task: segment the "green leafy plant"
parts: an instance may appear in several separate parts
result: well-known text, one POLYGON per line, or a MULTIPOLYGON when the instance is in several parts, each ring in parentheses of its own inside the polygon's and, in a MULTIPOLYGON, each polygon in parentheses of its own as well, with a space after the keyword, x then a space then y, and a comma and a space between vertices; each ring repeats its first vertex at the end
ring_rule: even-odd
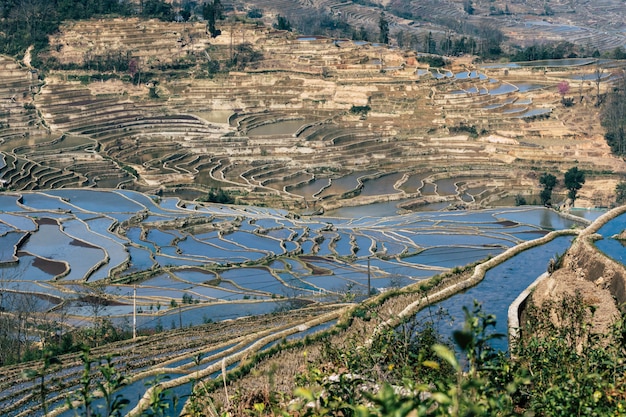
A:
POLYGON ((76 394, 68 397, 66 401, 69 408, 74 411, 74 416, 87 417, 118 417, 122 415, 122 410, 129 404, 129 400, 118 394, 114 393, 127 384, 128 380, 115 368, 112 355, 97 359, 92 357, 88 347, 84 347, 80 355, 80 358, 83 364, 83 371, 80 380, 80 386, 76 394), (93 403, 98 398, 104 398, 104 405, 98 406, 94 410, 93 403), (99 375, 95 374, 92 369, 93 363, 98 363, 97 368, 99 375))
POLYGON ((171 415, 170 406, 175 409, 178 403, 178 397, 172 394, 169 389, 164 389, 160 383, 163 380, 170 379, 166 376, 160 376, 145 384, 150 387, 150 395, 148 408, 142 412, 141 417, 165 417, 171 415))
POLYGON ((41 368, 37 370, 33 369, 27 369, 22 371, 22 378, 29 380, 38 379, 38 387, 41 404, 44 414, 47 414, 48 410, 46 398, 48 393, 48 389, 46 386, 46 376, 55 370, 61 365, 61 361, 49 350, 44 350, 43 356, 43 360, 41 368))

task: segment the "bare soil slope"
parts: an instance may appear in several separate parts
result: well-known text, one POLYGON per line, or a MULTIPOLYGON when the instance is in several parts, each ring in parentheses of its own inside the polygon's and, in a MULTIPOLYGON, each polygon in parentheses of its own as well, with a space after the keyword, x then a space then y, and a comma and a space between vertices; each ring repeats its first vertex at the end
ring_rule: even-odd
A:
POLYGON ((557 270, 548 278, 539 283, 531 297, 534 302, 539 305, 548 300, 557 300, 566 294, 571 295, 579 291, 585 303, 596 309, 593 319, 593 324, 597 332, 606 334, 613 322, 620 317, 620 311, 626 301, 626 267, 606 256, 594 246, 593 241, 602 237, 594 234, 606 221, 624 212, 625 208, 621 207, 604 215, 581 233, 568 251, 564 255, 561 268, 557 270))

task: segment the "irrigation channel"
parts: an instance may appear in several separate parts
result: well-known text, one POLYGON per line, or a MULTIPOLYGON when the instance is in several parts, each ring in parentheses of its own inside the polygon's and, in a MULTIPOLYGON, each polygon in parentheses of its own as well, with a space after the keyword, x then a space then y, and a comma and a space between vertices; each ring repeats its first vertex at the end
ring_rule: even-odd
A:
MULTIPOLYGON (((179 396, 187 395, 193 378, 211 378, 224 368, 236 367, 243 356, 274 346, 279 340, 301 338, 334 325, 340 307, 329 305, 366 298, 367 294, 412 284, 445 271, 499 255, 525 242, 541 238, 552 231, 584 226, 589 220, 566 217, 540 207, 521 207, 471 211, 445 211, 375 216, 372 209, 360 217, 303 217, 284 211, 264 208, 182 202, 175 198, 161 198, 124 190, 57 190, 0 194, 0 269, 2 290, 18 295, 33 308, 51 315, 57 314, 62 327, 91 325, 96 314, 122 326, 130 326, 134 315, 139 329, 171 329, 161 341, 140 349, 141 341, 118 344, 116 365, 132 372, 132 383, 118 392, 136 404, 152 382, 166 380, 179 396), (224 320, 239 318, 228 343, 206 340, 191 333, 194 325, 228 326, 224 320), (284 319, 280 314, 247 330, 245 317, 288 310, 302 312, 284 319), (309 314, 306 306, 316 306, 316 315, 309 314), (104 284, 95 287, 85 286, 85 282, 104 284)), ((513 299, 545 270, 551 257, 568 249, 572 236, 558 237, 524 251, 489 269, 481 283, 439 303, 453 318, 453 327, 463 322, 462 306, 471 307, 474 299, 483 303, 486 312, 498 315, 499 331, 506 332, 506 310, 513 299)), ((10 415, 41 415, 33 381, 18 381, 8 373, 0 379, 0 408, 10 415)), ((58 380, 77 381, 82 369, 80 363, 73 362, 48 377, 51 385, 58 385, 48 400, 54 415, 74 415, 62 409, 67 395, 78 388, 78 382, 62 384, 58 380)), ((435 305, 417 314, 428 314, 439 307, 435 305)), ((2 308, 11 309, 4 296, 2 308)))
MULTIPOLYGON (((468 308, 471 312, 474 301, 481 303, 485 313, 496 315, 497 323, 494 332, 507 335, 508 329, 507 313, 510 305, 517 298, 519 294, 537 279, 540 275, 546 271, 549 261, 558 254, 563 254, 571 244, 574 236, 560 236, 545 244, 528 249, 516 255, 509 260, 488 270, 479 284, 442 301, 431 305, 419 311, 417 317, 419 321, 431 320, 440 334, 451 335, 453 331, 462 329, 464 322, 465 314, 463 308, 468 308), (435 317, 438 311, 444 312, 446 316, 439 320, 435 317)), ((508 339, 504 337, 499 339, 495 339, 490 343, 495 349, 506 351, 508 347, 508 339)))

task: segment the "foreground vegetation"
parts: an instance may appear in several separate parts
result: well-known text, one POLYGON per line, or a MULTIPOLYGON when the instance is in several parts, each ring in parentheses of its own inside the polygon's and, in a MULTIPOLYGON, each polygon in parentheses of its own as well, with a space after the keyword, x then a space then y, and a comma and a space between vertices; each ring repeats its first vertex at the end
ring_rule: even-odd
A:
POLYGON ((626 352, 624 319, 616 322, 611 333, 604 335, 594 334, 590 323, 594 312, 579 293, 560 300, 529 307, 522 331, 522 339, 514 342, 510 355, 493 350, 490 345, 491 340, 505 336, 492 333, 496 318, 484 312, 479 304, 467 310, 464 329, 453 333, 454 344, 433 330, 433 322, 420 323, 412 320, 399 327, 380 333, 366 346, 354 339, 349 350, 340 350, 327 343, 321 362, 311 362, 298 378, 299 384, 293 395, 272 391, 272 376, 268 375, 267 388, 249 396, 238 397, 222 411, 222 415, 290 415, 313 416, 436 416, 508 415, 591 416, 626 415, 624 367, 626 352))
MULTIPOLYGON (((624 318, 617 320, 609 334, 595 334, 591 325, 594 309, 577 293, 539 306, 532 304, 527 308, 520 340, 513 340, 510 356, 491 347, 491 341, 505 336, 492 332, 497 319, 477 304, 466 309, 464 329, 454 332, 451 339, 435 332, 437 320, 446 320, 445 312, 433 315, 421 322, 414 318, 397 327, 380 332, 366 343, 355 337, 347 341, 348 349, 335 347, 324 339, 321 360, 310 360, 296 377, 297 386, 292 393, 275 390, 273 371, 266 374, 266 385, 253 392, 232 391, 220 377, 212 384, 197 380, 190 398, 177 398, 167 390, 156 390, 142 416, 172 415, 172 404, 188 400, 183 416, 233 416, 237 415, 296 416, 507 416, 511 415, 590 416, 626 415, 625 373, 626 345, 626 329, 624 318), (213 389, 225 389, 229 400, 224 404, 216 404, 209 398, 213 389)), ((116 370, 109 356, 96 358, 86 348, 81 356, 85 369, 82 388, 67 401, 76 416, 119 416, 128 411, 125 407, 129 401, 114 392, 128 383, 127 378, 116 370), (96 398, 95 392, 106 400, 97 407, 91 405, 96 398), (91 369, 98 369, 95 377, 91 369)), ((43 382, 47 373, 62 364, 52 355, 47 354, 40 370, 23 372, 26 379, 42 379, 39 395, 46 411, 46 388, 43 382)), ((378 321, 376 311, 363 305, 353 310, 353 316, 378 321)), ((270 357, 277 348, 263 354, 270 357)), ((304 345, 302 355, 308 355, 304 345)))

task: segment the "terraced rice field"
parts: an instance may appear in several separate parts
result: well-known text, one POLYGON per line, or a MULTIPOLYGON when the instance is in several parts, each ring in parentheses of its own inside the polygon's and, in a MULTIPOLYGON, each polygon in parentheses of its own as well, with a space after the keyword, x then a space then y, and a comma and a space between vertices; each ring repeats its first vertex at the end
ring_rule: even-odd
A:
MULTIPOLYGON (((623 161, 612 158, 596 136, 588 134, 600 126, 584 103, 571 109, 562 108, 556 85, 564 79, 589 103, 596 89, 590 77, 602 64, 602 90, 610 84, 609 74, 621 64, 588 60, 540 71, 548 66, 478 66, 468 62, 452 62, 449 68, 433 69, 416 61, 416 54, 370 44, 319 37, 301 38, 246 24, 224 28, 224 37, 205 39, 190 31, 194 44, 179 44, 174 24, 159 43, 136 45, 139 56, 147 62, 174 49, 196 64, 192 71, 202 71, 200 48, 208 48, 216 59, 228 55, 227 31, 232 30, 236 43, 246 39, 264 56, 251 67, 212 79, 205 76, 189 77, 191 69, 170 74, 151 66, 155 79, 145 86, 123 81, 124 74, 107 81, 97 81, 102 74, 95 70, 74 74, 52 71, 43 82, 35 72, 6 57, 0 60, 0 94, 0 180, 6 189, 21 190, 84 187, 134 189, 140 191, 185 192, 194 198, 217 186, 234 194, 240 202, 285 207, 300 213, 393 200, 414 200, 405 207, 443 201, 466 207, 481 207, 520 194, 536 194, 537 180, 528 172, 540 165, 555 171, 570 168, 564 155, 575 154, 580 168, 596 172, 626 172, 623 161), (349 109, 366 105, 371 108, 367 115, 354 115, 349 109), (460 186, 449 190, 435 185, 444 178, 460 186), (415 186, 403 183, 420 176, 422 183, 415 186), (363 182, 351 181, 363 175, 363 182)), ((111 26, 94 21, 97 31, 82 23, 67 24, 55 39, 74 52, 63 55, 66 62, 81 65, 86 40, 96 52, 107 49, 107 42, 114 38, 121 48, 141 30, 137 19, 117 20, 111 26)), ((145 33, 158 33, 156 22, 145 22, 145 33)), ((591 189, 594 198, 609 198, 591 189)))
MULTIPOLYGON (((276 314, 260 318, 242 319, 235 322, 224 322, 162 332, 157 340, 153 337, 142 337, 93 349, 91 354, 95 362, 111 354, 111 364, 122 374, 128 378, 128 384, 116 392, 130 401, 127 411, 136 406, 143 395, 153 384, 166 382, 172 384, 169 415, 177 415, 185 403, 185 399, 190 393, 192 380, 215 377, 225 365, 229 370, 237 366, 241 358, 256 352, 265 350, 284 339, 289 340, 305 337, 312 332, 323 330, 336 322, 340 312, 335 305, 311 310, 300 310, 284 314, 276 314), (178 407, 173 404, 173 396, 179 396, 178 407)), ((22 379, 21 371, 33 365, 26 364, 21 366, 5 368, 0 381, 0 405, 5 416, 42 416, 43 412, 40 397, 37 393, 36 382, 22 379)), ((68 401, 77 401, 76 393, 84 367, 77 355, 66 355, 59 358, 63 367, 46 375, 47 403, 51 416, 72 416, 76 413, 67 407, 68 401)), ((104 402, 101 398, 94 401, 92 410, 102 406, 104 402)), ((90 375, 97 379, 101 377, 95 365, 90 375)), ((78 402, 74 405, 81 411, 83 406, 78 402)))
POLYGON ((368 281, 372 292, 404 286, 440 272, 500 253, 507 248, 552 229, 568 228, 569 223, 543 209, 507 209, 472 212, 429 213, 353 218, 329 217, 300 218, 287 211, 240 206, 181 204, 174 198, 160 198, 123 190, 64 189, 41 192, 6 193, 1 195, 2 209, 0 213, 3 273, 3 284, 6 290, 52 296, 43 305, 46 310, 60 308, 77 322, 92 320, 89 303, 79 301, 95 291, 88 284, 105 283, 98 290, 105 303, 99 314, 110 316, 116 323, 128 325, 133 309, 133 288, 136 288, 137 323, 139 328, 190 325, 282 310, 295 301, 306 304, 345 299, 347 293, 360 297, 367 295, 368 281), (180 308, 172 308, 172 300, 189 300, 180 308), (365 261, 369 257, 373 261, 369 272, 365 261))
MULTIPOLYGON (((97 53, 114 44, 123 50, 131 40, 144 64, 159 55, 177 60, 192 56, 200 63, 185 73, 162 73, 154 66, 155 80, 138 85, 120 80, 94 81, 98 71, 88 69, 79 75, 53 71, 42 81, 34 71, 5 56, 0 60, 0 184, 0 285, 40 314, 57 319, 60 333, 105 317, 127 330, 135 319, 139 330, 161 331, 158 340, 141 338, 94 350, 94 355, 115 354, 115 368, 131 376, 131 385, 119 392, 136 405, 154 381, 167 376, 176 394, 189 395, 191 379, 212 379, 223 367, 236 367, 245 357, 288 339, 301 338, 335 324, 347 304, 501 253, 512 246, 576 224, 542 207, 477 209, 517 194, 532 196, 537 186, 537 167, 563 172, 575 157, 580 168, 595 172, 626 172, 625 162, 615 159, 589 133, 599 123, 588 107, 561 108, 555 87, 563 78, 579 84, 589 103, 595 89, 587 84, 597 62, 570 69, 539 71, 531 67, 484 67, 455 63, 442 70, 415 63, 415 56, 369 43, 341 42, 321 37, 301 39, 250 25, 225 27, 221 38, 208 40, 196 24, 187 31, 171 23, 164 34, 156 23, 130 19, 106 26, 96 21, 67 24, 54 40, 73 53, 65 54, 66 64, 80 64, 87 44, 97 53), (206 50, 216 58, 228 56, 229 29, 237 40, 247 38, 265 57, 254 65, 213 79, 202 74, 206 50), (214 187, 225 189, 246 205, 205 204, 193 201, 214 187), (475 208, 471 211, 429 212, 450 206, 475 208), (367 115, 353 114, 352 106, 371 106, 367 115)), ((43 415, 34 382, 22 380, 20 372, 32 364, 7 369, 0 379, 0 409, 9 416, 43 415)), ((47 376, 52 415, 70 415, 63 400, 77 391, 82 368, 76 356, 66 356, 63 368, 47 376)), ((377 23, 378 11, 348 3, 323 2, 354 20, 377 23)), ((267 5, 284 7, 295 2, 283 0, 267 5)), ((600 202, 613 196, 593 194, 600 202)), ((436 3, 423 2, 426 11, 436 3)), ((34 330, 28 337, 43 336, 34 330)), ((392 29, 403 23, 394 19, 392 29)))
MULTIPOLYGON (((158 344, 143 345, 142 339, 115 344, 107 352, 121 355, 114 360, 119 369, 132 376, 131 384, 120 393, 135 401, 147 390, 142 384, 158 376, 170 378, 178 394, 189 393, 191 378, 206 378, 221 371, 221 358, 228 357, 227 366, 236 366, 240 356, 270 347, 283 338, 301 337, 334 324, 343 310, 335 304, 366 298, 368 290, 378 292, 405 286, 444 271, 495 255, 522 242, 545 235, 549 230, 568 229, 575 223, 543 208, 508 208, 469 212, 429 212, 390 216, 350 218, 332 217, 299 218, 286 211, 254 207, 192 204, 123 190, 66 189, 37 192, 5 193, 0 196, 0 243, 2 260, 3 290, 19 294, 41 313, 57 319, 60 331, 68 331, 75 326, 89 326, 95 318, 94 302, 98 305, 97 317, 106 317, 124 328, 132 323, 134 311, 138 329, 169 329, 158 344), (272 313, 259 321, 246 317, 272 313), (226 343, 224 332, 234 332, 226 343), (189 333, 188 326, 199 326, 189 333), (193 361, 200 354, 200 364, 193 361)), ((0 401, 8 415, 38 415, 39 401, 33 393, 33 382, 14 383, 20 370, 5 375, 0 401)), ((62 370, 48 377, 52 393, 48 403, 61 408, 64 396, 75 390, 81 367, 75 356, 67 356, 62 370)))

